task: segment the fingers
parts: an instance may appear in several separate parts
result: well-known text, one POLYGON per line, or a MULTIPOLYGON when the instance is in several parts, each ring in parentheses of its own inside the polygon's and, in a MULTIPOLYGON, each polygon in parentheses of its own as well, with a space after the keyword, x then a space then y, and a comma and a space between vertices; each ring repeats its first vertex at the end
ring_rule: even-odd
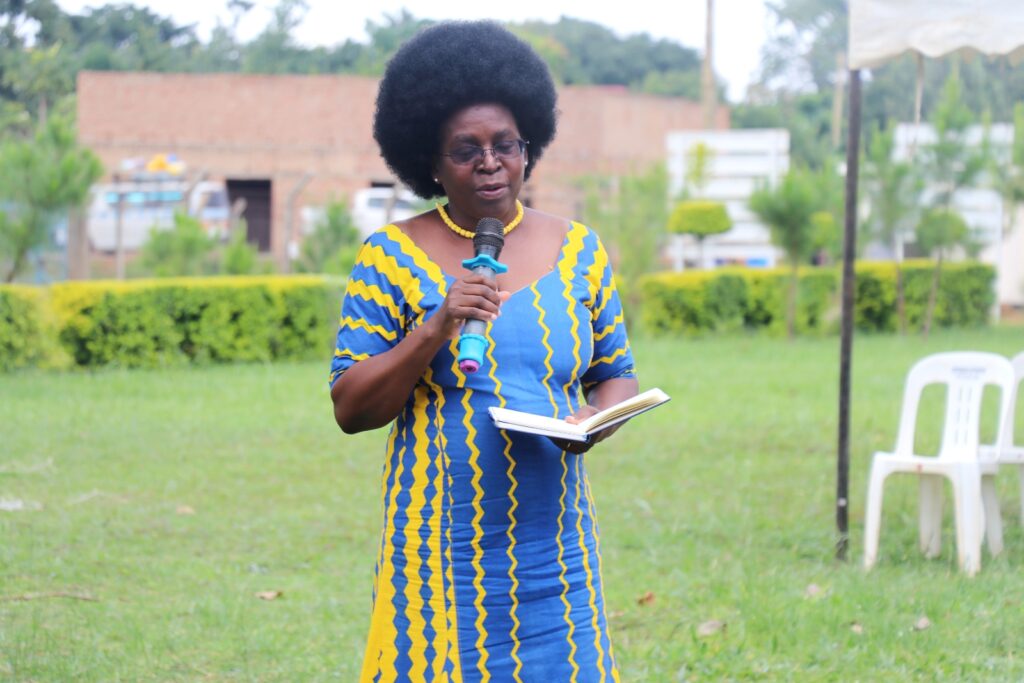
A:
POLYGON ((592 444, 583 442, 563 439, 551 438, 551 441, 561 450, 574 454, 583 454, 590 450, 592 444))
POLYGON ((473 318, 485 320, 497 318, 501 304, 511 295, 507 292, 499 292, 492 281, 488 281, 480 275, 469 274, 453 284, 448 294, 451 309, 454 316, 461 319, 473 318))

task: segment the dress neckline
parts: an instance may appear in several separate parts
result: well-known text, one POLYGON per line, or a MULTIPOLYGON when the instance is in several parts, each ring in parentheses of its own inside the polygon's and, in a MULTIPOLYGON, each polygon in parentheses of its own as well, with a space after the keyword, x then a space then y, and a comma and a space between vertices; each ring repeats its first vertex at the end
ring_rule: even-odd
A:
MULTIPOLYGON (((566 257, 566 252, 570 242, 571 235, 583 225, 575 221, 569 221, 569 228, 563 237, 562 243, 555 261, 550 267, 548 271, 511 293, 510 299, 522 292, 527 291, 538 285, 546 278, 560 270, 562 264, 566 257)), ((401 236, 400 242, 403 246, 403 249, 410 248, 416 251, 423 259, 434 267, 444 277, 446 286, 458 279, 445 270, 434 260, 407 234, 394 224, 390 224, 384 228, 388 230, 392 229, 401 236)))

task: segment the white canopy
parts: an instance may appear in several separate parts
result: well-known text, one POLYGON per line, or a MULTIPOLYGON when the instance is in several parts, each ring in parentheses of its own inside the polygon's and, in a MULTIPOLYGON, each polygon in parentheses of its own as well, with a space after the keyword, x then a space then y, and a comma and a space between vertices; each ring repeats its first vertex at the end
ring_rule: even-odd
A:
POLYGON ((1008 55, 1016 63, 1024 58, 1024 0, 849 0, 849 69, 855 69, 875 67, 908 51, 914 51, 929 57, 937 57, 963 49, 975 50, 986 55, 1008 55))

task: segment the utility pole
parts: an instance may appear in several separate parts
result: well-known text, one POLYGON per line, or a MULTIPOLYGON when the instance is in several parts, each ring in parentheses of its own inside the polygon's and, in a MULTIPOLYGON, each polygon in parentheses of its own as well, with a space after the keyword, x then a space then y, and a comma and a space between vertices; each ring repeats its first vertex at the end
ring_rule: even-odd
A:
POLYGON ((115 235, 116 243, 115 262, 116 280, 123 280, 125 276, 124 230, 124 213, 125 195, 122 184, 122 180, 119 174, 114 174, 113 178, 114 182, 115 190, 117 194, 115 235))
POLYGON ((705 53, 702 65, 701 88, 701 94, 704 123, 705 129, 713 129, 717 103, 717 95, 714 78, 713 67, 713 22, 714 0, 707 0, 706 15, 705 53))

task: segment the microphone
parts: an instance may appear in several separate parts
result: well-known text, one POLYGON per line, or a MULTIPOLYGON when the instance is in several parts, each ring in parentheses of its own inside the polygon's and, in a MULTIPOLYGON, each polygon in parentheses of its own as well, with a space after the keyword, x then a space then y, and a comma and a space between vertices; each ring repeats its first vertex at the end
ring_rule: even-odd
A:
MULTIPOLYGON (((497 274, 507 272, 507 266, 497 261, 504 244, 504 225, 500 220, 490 217, 485 217, 478 222, 473 239, 475 257, 462 262, 463 267, 493 283, 497 274)), ((460 370, 469 374, 477 372, 483 362, 483 357, 489 342, 485 336, 488 321, 473 319, 466 319, 460 336, 458 361, 460 370)))

